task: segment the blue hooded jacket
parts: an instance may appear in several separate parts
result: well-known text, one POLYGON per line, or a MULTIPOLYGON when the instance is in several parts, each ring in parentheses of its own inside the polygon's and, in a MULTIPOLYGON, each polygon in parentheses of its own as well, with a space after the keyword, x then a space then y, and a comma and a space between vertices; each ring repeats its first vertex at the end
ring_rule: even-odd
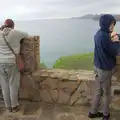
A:
POLYGON ((116 63, 116 57, 118 53, 119 47, 120 47, 119 42, 112 42, 111 40, 109 28, 112 21, 113 22, 116 24, 116 20, 115 19, 112 15, 106 14, 102 16, 101 17, 99 22, 100 26, 100 30, 98 31, 94 37, 95 46, 94 51, 94 64, 97 68, 105 70, 111 70, 115 67, 116 63))

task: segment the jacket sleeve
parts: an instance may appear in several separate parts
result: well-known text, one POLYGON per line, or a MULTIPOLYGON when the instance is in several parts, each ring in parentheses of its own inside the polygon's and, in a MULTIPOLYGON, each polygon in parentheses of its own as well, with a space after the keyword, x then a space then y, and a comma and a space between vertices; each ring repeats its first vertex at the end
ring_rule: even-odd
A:
POLYGON ((119 51, 120 51, 120 43, 118 42, 113 42, 111 41, 109 36, 103 36, 103 41, 104 39, 103 44, 104 48, 106 52, 112 56, 117 56, 119 51))
POLYGON ((17 31, 21 40, 24 38, 28 37, 28 33, 23 32, 21 31, 17 31))
POLYGON ((23 31, 13 30, 12 33, 12 37, 16 38, 16 40, 17 40, 21 43, 23 39, 24 38, 28 37, 28 33, 22 32, 23 31))

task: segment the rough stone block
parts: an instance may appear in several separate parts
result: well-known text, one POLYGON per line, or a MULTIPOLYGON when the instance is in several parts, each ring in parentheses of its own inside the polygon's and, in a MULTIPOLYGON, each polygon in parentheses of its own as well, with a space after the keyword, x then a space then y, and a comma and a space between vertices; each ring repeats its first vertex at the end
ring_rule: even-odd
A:
POLYGON ((81 93, 84 92, 88 90, 88 86, 87 86, 86 82, 81 82, 79 89, 79 93, 80 91, 81 93))
POLYGON ((25 99, 29 100, 28 91, 27 89, 19 89, 19 99, 22 99, 25 100, 23 99, 27 100, 25 99))
POLYGON ((38 103, 41 99, 40 98, 40 90, 36 89, 33 89, 31 93, 29 93, 29 97, 30 97, 32 101, 37 101, 38 103))
POLYGON ((59 89, 61 89, 66 93, 70 95, 71 95, 71 94, 77 87, 77 83, 76 82, 66 81, 63 81, 59 82, 59 89))
POLYGON ((64 80, 68 80, 69 79, 69 75, 65 72, 66 73, 62 74, 61 79, 64 80))
POLYGON ((19 99, 25 100, 23 99, 27 100, 36 101, 40 101, 40 95, 39 90, 31 88, 32 89, 20 89, 19 92, 19 99))
POLYGON ((21 88, 25 89, 29 89, 34 88, 35 84, 35 82, 30 74, 26 74, 28 75, 21 75, 20 86, 21 88))
POLYGON ((56 102, 58 98, 58 91, 56 90, 50 90, 50 93, 52 97, 53 101, 55 101, 56 102))
POLYGON ((77 90, 71 97, 70 101, 69 102, 70 105, 73 105, 81 96, 81 94, 79 90, 77 90))
POLYGON ((87 98, 81 97, 80 97, 78 101, 76 101, 74 105, 81 105, 81 106, 89 104, 89 102, 87 98))
POLYGON ((40 90, 40 97, 42 101, 49 102, 53 102, 51 97, 48 91, 46 90, 40 90))
POLYGON ((50 77, 54 79, 59 79, 61 74, 59 73, 61 72, 55 72, 51 74, 50 73, 50 77))
POLYGON ((46 89, 52 89, 52 90, 57 88, 58 86, 58 80, 56 79, 47 78, 47 79, 43 81, 41 85, 44 85, 49 87, 46 89))
POLYGON ((75 75, 70 75, 69 78, 70 81, 76 81, 77 80, 77 76, 75 75))
POLYGON ((44 78, 41 78, 41 71, 39 70, 32 73, 32 78, 33 78, 35 82, 40 82, 44 80, 44 78))
POLYGON ((68 94, 67 94, 62 90, 59 91, 59 96, 58 103, 67 104, 70 97, 68 94))
POLYGON ((41 72, 40 74, 40 78, 48 78, 49 77, 49 73, 47 72, 41 72))

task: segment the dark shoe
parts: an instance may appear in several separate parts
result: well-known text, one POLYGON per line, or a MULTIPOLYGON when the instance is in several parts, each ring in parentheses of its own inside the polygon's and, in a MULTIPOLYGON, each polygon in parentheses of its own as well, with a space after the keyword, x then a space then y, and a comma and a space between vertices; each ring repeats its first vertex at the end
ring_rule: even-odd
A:
POLYGON ((19 105, 17 106, 12 108, 12 112, 14 113, 19 111, 20 110, 20 106, 19 105))
POLYGON ((12 112, 12 108, 10 107, 9 107, 6 109, 10 112, 12 112))
POLYGON ((91 111, 88 116, 90 118, 94 118, 103 117, 103 113, 99 112, 95 113, 97 114, 92 114, 91 111))
POLYGON ((103 119, 101 120, 110 120, 110 114, 107 116, 103 116, 103 119))

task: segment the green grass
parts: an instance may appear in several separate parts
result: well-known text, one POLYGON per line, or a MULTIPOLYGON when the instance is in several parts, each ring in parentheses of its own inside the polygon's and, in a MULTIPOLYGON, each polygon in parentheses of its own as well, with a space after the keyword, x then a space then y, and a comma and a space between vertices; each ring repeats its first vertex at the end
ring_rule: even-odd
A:
POLYGON ((84 54, 80 54, 69 56, 65 56, 58 59, 54 65, 53 68, 69 69, 78 69, 89 70, 93 70, 93 53, 88 53, 84 54))

